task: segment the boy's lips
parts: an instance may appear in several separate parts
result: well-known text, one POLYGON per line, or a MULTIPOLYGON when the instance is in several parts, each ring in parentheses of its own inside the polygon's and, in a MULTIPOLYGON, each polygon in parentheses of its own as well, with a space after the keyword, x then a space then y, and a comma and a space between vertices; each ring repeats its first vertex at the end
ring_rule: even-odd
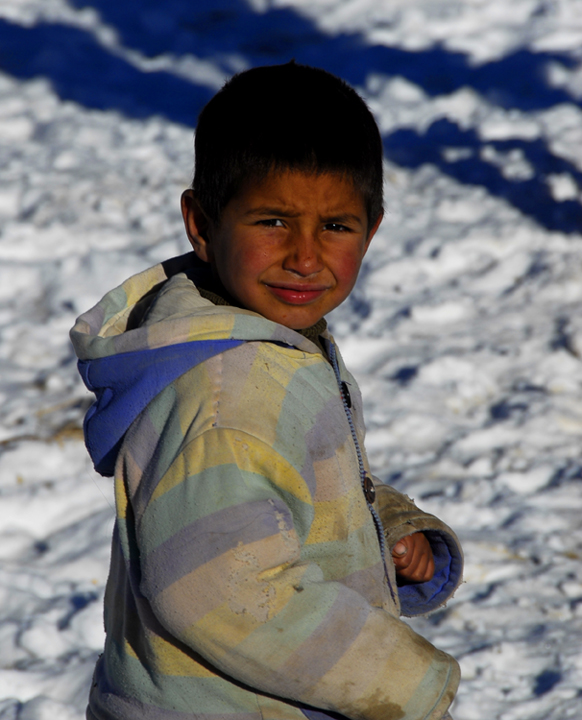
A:
POLYGON ((265 283, 269 290, 277 297, 287 303, 297 305, 307 304, 319 298, 329 287, 321 285, 308 285, 284 283, 276 284, 265 283))

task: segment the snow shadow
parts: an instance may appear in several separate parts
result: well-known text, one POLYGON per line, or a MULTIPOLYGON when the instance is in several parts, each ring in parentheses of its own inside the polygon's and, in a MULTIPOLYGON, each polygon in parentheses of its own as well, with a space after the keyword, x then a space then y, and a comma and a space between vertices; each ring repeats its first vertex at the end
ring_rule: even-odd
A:
MULTIPOLYGON (((96 9, 104 23, 115 29, 122 47, 136 51, 148 59, 168 54, 178 58, 190 55, 199 60, 209 60, 228 76, 238 67, 280 63, 291 59, 325 68, 361 88, 371 73, 408 79, 433 98, 468 86, 499 107, 527 112, 546 109, 562 103, 581 105, 578 99, 548 81, 548 67, 552 62, 568 70, 577 64, 573 58, 561 53, 534 53, 525 49, 475 68, 467 55, 437 46, 420 52, 369 44, 359 34, 328 35, 291 8, 279 8, 258 12, 241 0, 69 0, 77 9, 96 9)), ((73 100, 93 109, 116 109, 133 118, 159 114, 188 126, 194 126, 198 112, 214 91, 166 71, 143 72, 120 55, 104 47, 91 32, 65 25, 46 23, 27 28, 0 19, 0 69, 20 78, 47 77, 63 99, 73 100)), ((461 183, 484 186, 491 194, 502 197, 546 228, 571 233, 581 229, 582 207, 577 199, 555 200, 547 180, 548 174, 568 175, 573 186, 582 191, 582 175, 573 164, 554 155, 543 140, 508 139, 484 142, 474 130, 463 130, 447 118, 434 122, 424 134, 404 127, 385 137, 385 154, 394 162, 409 169, 430 162, 461 183), (531 170, 528 177, 505 175, 499 155, 519 152, 531 170)))
POLYGON ((465 184, 484 186, 493 195, 504 198, 524 214, 532 217, 541 225, 550 230, 569 233, 582 231, 582 205, 575 199, 555 200, 547 180, 549 175, 568 175, 582 191, 582 172, 572 163, 551 153, 546 143, 541 139, 531 140, 515 139, 482 141, 474 130, 463 130, 456 123, 444 118, 432 123, 424 133, 408 129, 399 129, 384 138, 385 156, 402 167, 416 168, 426 163, 434 164, 444 173, 465 184), (517 177, 507 177, 507 160, 513 156, 519 164, 516 171, 517 177))
POLYGON ((72 100, 90 109, 117 110, 130 117, 143 118, 160 114, 182 124, 194 126, 198 111, 214 94, 209 88, 198 86, 167 72, 144 73, 120 57, 114 55, 101 45, 92 34, 70 26, 58 24, 39 24, 29 28, 0 19, 0 69, 20 79, 47 78, 58 95, 64 100, 72 100))

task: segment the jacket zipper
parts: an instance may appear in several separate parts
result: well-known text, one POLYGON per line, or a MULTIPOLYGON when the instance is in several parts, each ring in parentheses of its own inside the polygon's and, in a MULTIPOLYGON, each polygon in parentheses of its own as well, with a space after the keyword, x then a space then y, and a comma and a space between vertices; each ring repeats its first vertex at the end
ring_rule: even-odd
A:
POLYGON ((363 456, 355 428, 352 415, 351 406, 351 399, 348 404, 349 391, 348 393, 346 385, 341 379, 335 346, 333 342, 328 342, 328 353, 335 376, 355 447, 358 460, 359 472, 361 485, 367 505, 373 519, 379 543, 383 566, 386 579, 393 600, 397 605, 397 600, 390 579, 386 562, 386 545, 383 528, 381 521, 376 510, 367 498, 366 489, 368 484, 372 482, 366 472, 363 460, 363 456))

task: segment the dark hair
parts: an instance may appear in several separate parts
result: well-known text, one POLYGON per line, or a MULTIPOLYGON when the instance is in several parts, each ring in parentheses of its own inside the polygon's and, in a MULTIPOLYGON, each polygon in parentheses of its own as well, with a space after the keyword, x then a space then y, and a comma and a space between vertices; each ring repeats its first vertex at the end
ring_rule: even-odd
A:
POLYGON ((236 75, 209 101, 200 114, 195 137, 195 172, 192 188, 203 210, 212 221, 218 222, 225 207, 246 180, 262 180, 271 171, 294 169, 307 172, 331 172, 350 178, 364 198, 369 229, 382 212, 383 198, 382 143, 378 128, 370 111, 358 93, 342 80, 323 70, 291 62, 283 65, 257 67, 236 75))

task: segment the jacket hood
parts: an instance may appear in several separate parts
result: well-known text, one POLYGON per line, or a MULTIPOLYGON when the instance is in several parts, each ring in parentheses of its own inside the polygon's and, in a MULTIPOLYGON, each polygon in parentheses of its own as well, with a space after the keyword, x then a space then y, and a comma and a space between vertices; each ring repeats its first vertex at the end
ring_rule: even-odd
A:
POLYGON ((125 434, 132 423, 159 392, 185 372, 215 355, 229 350, 249 341, 267 341, 295 347, 309 353, 320 353, 316 345, 298 333, 250 311, 228 306, 218 306, 201 297, 195 285, 209 276, 210 268, 191 252, 155 266, 130 278, 107 294, 97 305, 79 317, 70 335, 78 359, 78 369, 87 388, 96 394, 96 400, 86 414, 84 425, 85 442, 97 472, 107 476, 113 475, 117 455, 125 434))

